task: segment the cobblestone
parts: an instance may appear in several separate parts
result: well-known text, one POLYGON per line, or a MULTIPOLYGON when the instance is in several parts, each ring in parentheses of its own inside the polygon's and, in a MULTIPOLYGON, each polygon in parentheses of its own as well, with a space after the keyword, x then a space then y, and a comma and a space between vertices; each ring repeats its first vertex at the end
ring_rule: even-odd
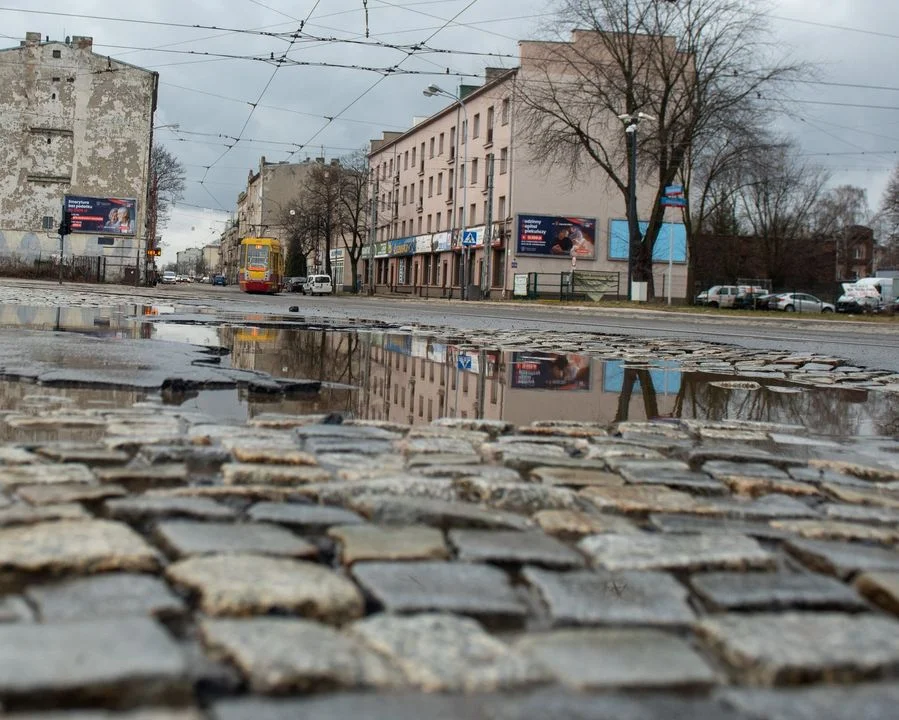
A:
MULTIPOLYGON (((39 440, 0 448, 0 702, 12 717, 55 707, 59 717, 139 720, 269 718, 453 719, 765 720, 893 717, 899 661, 899 526, 897 441, 888 438, 835 441, 795 425, 690 419, 607 424, 549 421, 518 428, 508 422, 456 419, 416 427, 267 412, 241 426, 147 401, 121 411, 35 398, 13 412, 0 414, 0 428, 39 440)), ((684 366, 732 374, 736 363, 798 380, 801 365, 817 360, 771 351, 753 357, 696 342, 663 344, 603 339, 646 367, 649 353, 677 358, 684 366)), ((571 353, 599 340, 589 334, 571 335, 571 353)), ((842 385, 844 375, 828 368, 814 373, 842 385)), ((884 375, 873 373, 864 381, 878 387, 884 375)))

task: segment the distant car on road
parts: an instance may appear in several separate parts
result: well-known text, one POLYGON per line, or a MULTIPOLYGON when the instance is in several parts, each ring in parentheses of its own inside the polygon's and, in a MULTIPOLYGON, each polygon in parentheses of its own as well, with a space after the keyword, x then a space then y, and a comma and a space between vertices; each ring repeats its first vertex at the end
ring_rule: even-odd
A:
POLYGON ((286 288, 289 292, 296 292, 305 293, 304 286, 307 280, 307 278, 303 276, 295 276, 286 278, 285 284, 286 288))
POLYGON ((218 274, 213 276, 212 281, 213 286, 226 286, 227 284, 225 276, 220 274, 218 274))
POLYGON ((174 284, 178 281, 176 273, 172 271, 164 271, 161 278, 161 282, 164 284, 174 284))
POLYGON ((331 294, 333 291, 332 278, 328 275, 310 275, 307 279, 303 287, 304 294, 316 295, 319 294, 331 294))
POLYGON ((769 309, 790 312, 819 313, 831 313, 836 310, 833 304, 827 303, 812 295, 801 293, 779 293, 770 297, 768 303, 769 309))

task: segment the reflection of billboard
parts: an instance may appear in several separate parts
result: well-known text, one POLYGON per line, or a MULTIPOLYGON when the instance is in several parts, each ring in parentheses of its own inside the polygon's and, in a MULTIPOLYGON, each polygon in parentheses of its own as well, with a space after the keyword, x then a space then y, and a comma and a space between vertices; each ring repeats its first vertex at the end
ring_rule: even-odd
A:
MULTIPOLYGON (((672 248, 672 262, 677 263, 686 263, 686 235, 685 226, 681 223, 662 223, 660 230, 653 248, 653 262, 669 262, 669 244, 672 248)), ((610 220, 609 249, 609 259, 616 260, 628 260, 629 232, 627 220, 610 220)), ((649 223, 645 222, 640 222, 641 233, 645 233, 649 223)))
POLYGON ((574 257, 590 259, 595 258, 595 240, 596 220, 585 218, 527 215, 518 215, 518 226, 517 254, 567 258, 574 257))
POLYGON ((511 387, 519 389, 580 390, 590 390, 590 359, 587 355, 573 354, 518 353, 513 353, 511 361, 511 387))
POLYGON ((134 235, 137 213, 136 199, 100 198, 66 195, 64 201, 64 210, 72 213, 72 233, 79 233, 126 236, 134 235))
MULTIPOLYGON (((680 392, 682 375, 679 364, 673 361, 655 361, 651 368, 640 368, 647 371, 649 380, 652 384, 652 388, 657 395, 676 395, 680 392)), ((603 392, 618 393, 623 391, 624 386, 625 360, 609 360, 603 362, 603 392)), ((640 376, 636 373, 634 377, 635 388, 641 387, 640 376)))

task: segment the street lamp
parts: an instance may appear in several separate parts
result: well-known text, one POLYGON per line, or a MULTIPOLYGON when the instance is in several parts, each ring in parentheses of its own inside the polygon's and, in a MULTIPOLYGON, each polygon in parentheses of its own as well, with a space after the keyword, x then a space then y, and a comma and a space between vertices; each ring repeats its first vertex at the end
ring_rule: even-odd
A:
POLYGON ((633 299, 633 261, 635 249, 635 235, 639 233, 639 220, 637 212, 636 186, 637 164, 637 127, 642 120, 655 121, 656 118, 642 112, 636 113, 624 113, 617 117, 623 122, 629 148, 630 162, 628 177, 628 204, 627 213, 629 221, 628 234, 628 300, 633 299), (636 224, 636 234, 630 225, 631 218, 636 224))
MULTIPOLYGON (((441 88, 435 84, 431 84, 422 93, 427 97, 442 96, 453 100, 461 109, 464 120, 464 126, 466 134, 463 150, 463 166, 466 171, 466 177, 462 179, 462 198, 460 228, 460 237, 462 245, 462 260, 463 258, 461 297, 464 301, 468 299, 467 287, 470 261, 468 257, 468 252, 464 243, 466 224, 467 192, 468 180, 467 176, 468 168, 467 137, 468 121, 467 110, 463 101, 456 95, 441 88)), ((459 168, 459 156, 458 147, 460 143, 461 127, 456 134, 456 146, 454 176, 460 179, 459 168)))

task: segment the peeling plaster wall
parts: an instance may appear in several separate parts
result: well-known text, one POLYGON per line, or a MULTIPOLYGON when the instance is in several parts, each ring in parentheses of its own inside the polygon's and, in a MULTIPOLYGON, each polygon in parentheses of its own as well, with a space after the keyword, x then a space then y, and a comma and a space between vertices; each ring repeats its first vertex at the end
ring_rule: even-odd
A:
POLYGON ((65 255, 106 256, 106 281, 122 281, 125 267, 146 263, 143 254, 149 156, 157 74, 92 53, 90 38, 73 37, 71 44, 40 41, 40 35, 30 32, 24 46, 0 51, 0 179, 0 254, 15 254, 33 257, 59 253, 58 227, 64 195, 137 198, 136 237, 115 238, 113 245, 99 245, 97 235, 75 234, 66 237, 65 255), (52 217, 52 230, 44 229, 43 218, 52 217))

